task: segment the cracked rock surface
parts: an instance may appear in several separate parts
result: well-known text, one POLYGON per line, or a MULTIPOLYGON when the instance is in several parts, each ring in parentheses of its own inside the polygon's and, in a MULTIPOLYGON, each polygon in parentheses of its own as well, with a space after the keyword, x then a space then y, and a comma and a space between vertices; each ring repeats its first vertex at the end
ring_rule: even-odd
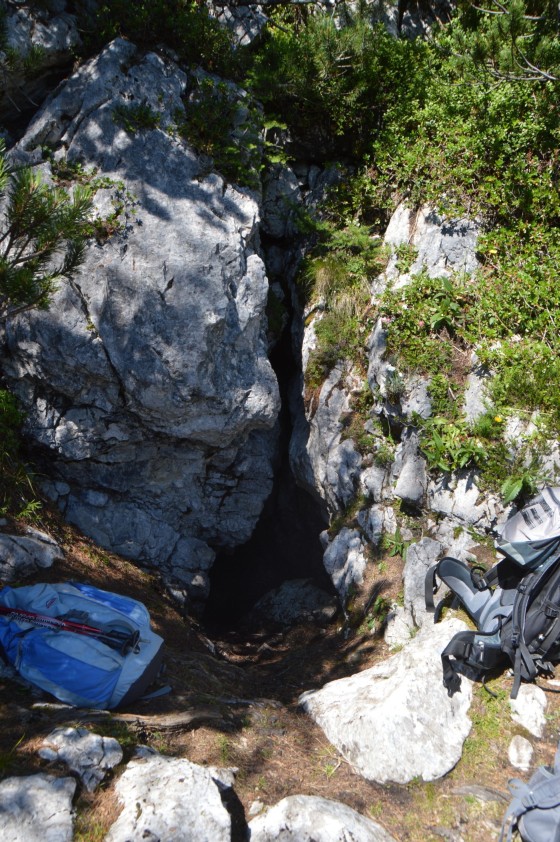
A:
POLYGON ((222 802, 221 791, 232 788, 233 778, 231 772, 201 767, 185 759, 163 757, 150 749, 142 748, 137 751, 138 756, 130 762, 117 784, 116 789, 119 800, 123 805, 123 810, 106 837, 106 842, 126 842, 133 839, 190 840, 198 842, 231 842, 231 816, 222 802))
POLYGON ((44 759, 51 761, 63 761, 71 771, 76 772, 89 792, 93 792, 109 770, 121 762, 123 755, 120 745, 116 739, 95 734, 84 728, 75 728, 70 727, 56 729, 48 735, 39 751, 39 755, 44 759))
POLYGON ((404 649, 378 665, 349 677, 330 682, 321 689, 304 693, 300 698, 301 706, 323 730, 327 738, 362 776, 371 781, 406 783, 417 777, 425 781, 435 780, 450 771, 460 759, 463 743, 472 727, 468 714, 472 694, 471 683, 463 676, 460 690, 450 699, 441 681, 441 652, 455 633, 467 627, 460 620, 452 619, 433 626, 425 625, 404 649))
POLYGON ((0 838, 5 842, 71 842, 73 834, 72 807, 72 800, 76 786, 74 778, 57 778, 43 773, 24 777, 11 777, 0 782, 0 838))

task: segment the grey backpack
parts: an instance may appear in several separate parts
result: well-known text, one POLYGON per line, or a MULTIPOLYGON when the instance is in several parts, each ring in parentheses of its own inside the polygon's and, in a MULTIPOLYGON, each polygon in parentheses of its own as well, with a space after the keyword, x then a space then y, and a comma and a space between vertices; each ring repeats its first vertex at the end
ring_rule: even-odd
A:
POLYGON ((487 675, 511 663, 514 675, 511 697, 517 696, 521 680, 532 681, 539 674, 551 674, 555 663, 560 662, 560 488, 545 489, 507 522, 497 543, 497 550, 505 557, 487 572, 451 557, 444 557, 429 569, 426 578, 426 608, 438 619, 442 603, 436 606, 434 600, 438 580, 445 584, 476 625, 476 630, 457 633, 442 653, 443 681, 451 697, 459 688, 462 674, 476 680, 484 680, 487 675))
POLYGON ((560 842, 560 746, 556 753, 553 769, 545 766, 537 768, 527 784, 516 778, 510 781, 510 790, 513 797, 504 818, 499 842, 510 842, 516 829, 524 842, 560 842))

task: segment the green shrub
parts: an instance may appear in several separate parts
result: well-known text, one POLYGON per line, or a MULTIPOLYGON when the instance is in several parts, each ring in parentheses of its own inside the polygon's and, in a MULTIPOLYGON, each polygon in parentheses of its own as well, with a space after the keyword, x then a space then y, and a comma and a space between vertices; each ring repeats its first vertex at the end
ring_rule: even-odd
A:
POLYGON ((9 515, 27 518, 31 517, 42 507, 36 497, 33 485, 33 475, 24 463, 21 450, 21 427, 24 420, 24 416, 19 407, 15 396, 5 389, 0 389, 0 515, 9 515))
POLYGON ((0 197, 6 196, 3 219, 0 225, 0 320, 5 320, 10 315, 34 308, 46 308, 57 285, 64 278, 70 278, 82 262, 87 237, 92 202, 89 188, 77 184, 70 195, 61 188, 46 184, 37 172, 25 167, 11 170, 6 163, 3 146, 0 140, 0 197))
POLYGON ((189 141, 199 153, 211 157, 216 168, 227 179, 242 186, 257 187, 260 183, 259 173, 263 148, 263 134, 262 116, 253 101, 232 85, 212 77, 207 76, 196 79, 194 88, 185 104, 185 113, 176 115, 178 132, 189 141))
POLYGON ((435 415, 424 422, 421 431, 421 449, 427 460, 429 468, 445 472, 449 472, 468 467, 482 467, 488 459, 488 451, 484 444, 474 435, 466 422, 458 421, 451 421, 435 415))
POLYGON ((124 128, 128 133, 133 134, 143 130, 151 130, 157 128, 160 123, 160 115, 155 112, 145 101, 141 103, 123 103, 116 106, 113 111, 113 116, 114 122, 124 128))
POLYGON ((387 111, 395 106, 396 101, 412 99, 420 82, 415 75, 419 65, 415 58, 427 48, 420 42, 401 41, 390 37, 383 26, 375 28, 359 16, 347 16, 346 26, 340 28, 330 16, 321 13, 305 15, 283 11, 281 15, 281 27, 270 27, 266 40, 254 58, 249 77, 253 92, 269 111, 288 124, 293 135, 309 144, 315 156, 342 154, 360 157, 367 151, 372 137, 378 134, 387 111))
POLYGON ((452 347, 448 339, 459 331, 464 317, 465 293, 457 281, 447 278, 430 278, 425 272, 421 272, 406 286, 397 290, 388 290, 382 298, 380 310, 387 334, 387 349, 402 367, 427 373, 440 374, 450 371, 452 362, 452 347))
POLYGON ((90 50, 96 50, 117 36, 126 37, 139 46, 151 49, 163 43, 175 51, 180 62, 189 65, 200 65, 213 72, 225 74, 234 67, 235 61, 231 38, 226 29, 210 16, 205 5, 192 0, 111 0, 100 5, 97 13, 94 27, 89 28, 90 50))

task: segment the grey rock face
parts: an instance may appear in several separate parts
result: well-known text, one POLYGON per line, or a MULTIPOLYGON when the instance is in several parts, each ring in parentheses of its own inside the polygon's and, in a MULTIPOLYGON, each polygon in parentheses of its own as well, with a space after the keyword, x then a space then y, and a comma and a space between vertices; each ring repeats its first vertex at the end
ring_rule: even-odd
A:
POLYGON ((47 737, 39 751, 39 755, 44 759, 51 761, 62 761, 69 767, 70 771, 76 772, 89 792, 93 792, 106 775, 108 771, 121 762, 123 755, 122 749, 116 739, 95 734, 84 728, 68 728, 57 728, 47 737))
POLYGON ((406 431, 397 450, 392 472, 398 476, 394 489, 394 495, 413 506, 420 507, 423 503, 427 487, 427 478, 426 463, 419 450, 418 433, 411 431, 406 431))
MULTIPOLYGON (((403 36, 411 39, 428 35, 434 26, 448 20, 453 10, 453 5, 447 0, 435 0, 429 7, 417 2, 410 2, 405 9, 396 2, 382 2, 382 0, 367 0, 366 8, 372 23, 382 23, 390 35, 396 37, 403 36)), ((351 7, 358 7, 358 3, 351 3, 351 7)))
POLYGON ((7 583, 19 580, 35 573, 39 570, 51 567, 55 561, 63 558, 64 554, 56 542, 47 534, 35 529, 28 527, 25 535, 11 535, 0 532, 0 578, 3 582, 7 583))
POLYGON ((404 649, 378 665, 350 677, 331 682, 319 690, 303 693, 299 703, 322 729, 329 740, 364 778, 382 783, 388 782, 407 783, 417 776, 429 782, 447 773, 460 759, 463 745, 471 726, 468 714, 472 693, 470 682, 462 677, 461 690, 450 699, 442 683, 440 654, 455 633, 467 627, 461 621, 455 619, 432 626, 426 624, 404 649))
POLYGON ((117 783, 116 790, 119 800, 123 805, 123 810, 106 837, 106 842, 127 842, 132 839, 184 840, 184 842, 231 842, 231 818, 221 799, 220 791, 231 787, 233 782, 231 773, 198 766, 185 759, 164 757, 148 749, 141 749, 137 758, 131 761, 117 783))
POLYGON ((67 53, 80 42, 75 17, 64 12, 62 7, 57 14, 52 16, 44 10, 24 8, 18 8, 13 4, 9 4, 6 10, 5 31, 7 46, 18 52, 22 58, 27 57, 32 49, 43 51, 43 62, 47 64, 55 61, 58 54, 67 53))
POLYGON ((478 361, 473 353, 472 365, 471 370, 468 375, 464 397, 464 413, 467 421, 472 422, 482 415, 486 410, 486 402, 488 401, 487 386, 489 378, 489 373, 478 361))
POLYGON ((283 799, 264 813, 251 821, 249 825, 249 842, 349 842, 394 842, 393 838, 382 827, 342 803, 315 796, 294 795, 283 799))
POLYGON ((300 188, 298 180, 295 174, 290 168, 279 165, 274 165, 267 174, 263 186, 263 230, 268 234, 276 238, 282 238, 294 235, 294 225, 293 218, 295 209, 301 201, 300 188))
POLYGON ((227 29, 231 32, 235 46, 244 46, 250 44, 258 38, 265 26, 268 20, 265 14, 256 6, 233 8, 222 6, 209 2, 208 7, 211 14, 227 29))
POLYGON ((385 272, 385 279, 398 279, 397 285, 403 285, 408 278, 424 268, 431 277, 447 276, 456 271, 471 273, 479 266, 476 257, 476 245, 478 234, 478 227, 471 219, 447 220, 430 207, 424 207, 416 212, 411 210, 404 205, 400 205, 393 215, 385 234, 385 243, 396 247, 403 244, 411 246, 417 250, 416 256, 406 274, 401 274, 397 267, 398 256, 394 253, 385 272))
POLYGON ((502 510, 498 499, 493 495, 487 494, 482 497, 476 483, 476 473, 464 471, 459 473, 451 480, 444 478, 431 481, 428 486, 427 498, 428 506, 431 510, 447 517, 457 523, 483 527, 492 526, 497 522, 498 515, 502 510))
POLYGON ((25 777, 11 777, 0 782, 0 836, 4 842, 71 842, 73 836, 72 801, 77 782, 72 778, 57 778, 42 773, 25 777))
POLYGON ((327 546, 323 558, 324 566, 332 581, 341 599, 344 603, 351 585, 362 583, 367 560, 365 553, 366 549, 359 531, 355 529, 344 527, 327 546))
POLYGON ((121 230, 103 244, 90 244, 84 266, 73 283, 60 288, 49 311, 15 319, 7 328, 8 352, 2 364, 28 413, 27 432, 31 439, 47 450, 54 477, 47 490, 68 518, 101 545, 134 559, 158 564, 175 577, 175 584, 203 597, 214 552, 207 545, 233 547, 248 539, 271 487, 276 418, 279 407, 277 383, 266 355, 265 314, 268 284, 258 249, 259 206, 254 195, 225 184, 218 175, 205 173, 192 149, 175 132, 174 114, 183 111, 187 77, 176 66, 153 54, 141 55, 131 43, 117 39, 95 59, 83 65, 37 115, 13 155, 33 160, 40 144, 49 143, 57 156, 92 167, 115 183, 97 193, 97 205, 106 212, 120 207, 121 230), (152 109, 159 127, 127 132, 120 124, 119 113, 139 104, 152 109))
POLYGON ((427 538, 422 539, 408 547, 406 562, 403 573, 404 589, 404 607, 417 627, 422 627, 427 618, 431 622, 431 617, 426 610, 424 587, 427 570, 435 563, 442 554, 442 546, 439 541, 427 538))
POLYGON ((333 369, 321 389, 315 413, 304 423, 296 426, 290 446, 290 458, 294 474, 300 483, 324 500, 330 514, 334 513, 352 500, 357 489, 362 459, 351 440, 343 437, 343 418, 350 410, 350 396, 352 389, 358 385, 342 363, 333 369))
MULTIPOLYGON (((416 433, 406 433, 397 450, 390 477, 385 477, 364 463, 359 454, 349 452, 349 444, 341 439, 341 420, 351 411, 350 394, 355 386, 346 374, 341 362, 327 378, 315 403, 313 416, 307 419, 307 427, 300 424, 293 439, 291 456, 295 472, 299 479, 325 501, 328 512, 332 514, 347 504, 359 485, 371 493, 375 501, 395 495, 407 503, 420 508, 425 502, 428 483, 424 458, 420 455, 416 433)), ((408 283, 412 275, 423 269, 432 277, 448 276, 457 271, 471 272, 477 267, 476 250, 478 227, 472 220, 447 220, 427 206, 414 213, 403 204, 393 214, 384 237, 385 244, 393 249, 387 268, 371 285, 374 298, 382 293, 390 281, 397 287, 408 283), (408 245, 413 249, 410 267, 403 273, 397 253, 398 246, 408 245)), ((368 381, 376 400, 374 412, 387 418, 395 417, 400 425, 415 414, 427 418, 431 412, 427 378, 418 376, 404 377, 386 358, 386 333, 383 321, 379 318, 368 341, 368 381)), ((302 359, 304 369, 316 340, 314 330, 315 316, 306 327, 302 342, 302 359)))

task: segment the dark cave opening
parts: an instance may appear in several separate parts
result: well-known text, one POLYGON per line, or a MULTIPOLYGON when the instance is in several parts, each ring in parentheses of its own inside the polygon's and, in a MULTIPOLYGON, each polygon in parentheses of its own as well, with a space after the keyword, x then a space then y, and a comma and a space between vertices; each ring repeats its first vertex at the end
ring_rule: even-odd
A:
POLYGON ((288 398, 289 386, 300 373, 300 367, 293 353, 291 332, 288 325, 270 354, 270 359, 278 380, 281 396, 280 433, 273 489, 267 500, 255 529, 249 541, 232 551, 219 553, 210 574, 210 593, 201 619, 203 624, 210 632, 217 633, 236 630, 243 623, 244 617, 261 596, 288 580, 297 579, 309 579, 318 587, 331 594, 335 592, 331 581, 323 566, 323 550, 319 536, 328 525, 319 502, 297 484, 290 466, 289 447, 292 430, 292 420, 288 398))

